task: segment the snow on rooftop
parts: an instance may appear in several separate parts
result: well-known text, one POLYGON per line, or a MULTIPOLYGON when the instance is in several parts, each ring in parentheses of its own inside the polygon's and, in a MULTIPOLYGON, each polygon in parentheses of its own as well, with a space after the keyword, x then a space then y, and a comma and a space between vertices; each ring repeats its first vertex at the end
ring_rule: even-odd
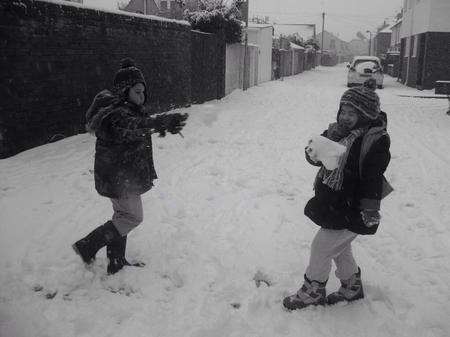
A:
POLYGON ((294 43, 290 42, 290 47, 293 49, 297 49, 304 50, 307 49, 303 47, 294 43))
POLYGON ((391 29, 402 23, 402 18, 399 19, 391 24, 389 27, 391 29))
POLYGON ((273 28, 273 26, 269 24, 261 24, 249 22, 248 27, 249 28, 273 28))
POLYGON ((367 60, 380 61, 380 59, 378 57, 374 56, 356 56, 355 55, 354 60, 367 60))
POLYGON ((385 28, 378 33, 392 33, 392 29, 389 27, 387 27, 385 28))
POLYGON ((180 20, 170 19, 154 15, 146 15, 138 13, 129 12, 117 9, 100 6, 81 4, 74 2, 67 1, 61 0, 36 0, 38 1, 57 4, 67 6, 90 9, 104 12, 109 13, 121 15, 136 17, 157 21, 168 22, 184 25, 190 26, 190 23, 184 20, 180 20))

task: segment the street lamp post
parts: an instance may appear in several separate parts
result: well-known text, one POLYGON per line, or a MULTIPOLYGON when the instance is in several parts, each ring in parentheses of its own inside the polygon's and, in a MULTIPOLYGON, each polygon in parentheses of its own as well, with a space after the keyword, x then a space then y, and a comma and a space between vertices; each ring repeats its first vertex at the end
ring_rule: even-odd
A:
POLYGON ((371 31, 368 30, 365 32, 369 33, 369 57, 371 54, 371 47, 372 39, 372 35, 371 31))
POLYGON ((244 57, 243 78, 243 91, 247 90, 249 86, 249 81, 250 79, 248 75, 247 77, 247 73, 249 66, 247 58, 248 58, 248 49, 247 51, 248 45, 248 32, 249 12, 249 0, 246 0, 245 4, 246 8, 245 23, 245 31, 244 52, 244 57))

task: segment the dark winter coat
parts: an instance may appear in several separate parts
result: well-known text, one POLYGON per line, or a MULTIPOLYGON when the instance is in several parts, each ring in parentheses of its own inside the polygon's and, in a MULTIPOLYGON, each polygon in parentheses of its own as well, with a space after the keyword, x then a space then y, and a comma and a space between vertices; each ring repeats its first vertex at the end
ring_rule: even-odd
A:
MULTIPOLYGON (((373 234, 377 231, 378 226, 366 227, 359 212, 363 209, 379 209, 380 203, 384 193, 385 179, 383 175, 390 160, 390 139, 383 122, 379 120, 366 134, 355 140, 350 150, 344 170, 342 190, 335 191, 323 183, 321 179, 316 179, 314 186, 315 196, 308 201, 304 211, 306 216, 321 227, 329 229, 347 229, 358 234, 373 234)), ((327 137, 327 130, 322 134, 327 137)), ((310 163, 314 163, 307 158, 310 163)))
MULTIPOLYGON (((143 194, 153 186, 153 180, 157 178, 153 163, 152 144, 150 128, 154 126, 153 119, 147 117, 139 106, 112 97, 108 106, 99 109, 91 116, 87 114, 87 123, 94 132, 97 138, 96 145, 94 172, 95 176, 95 186, 98 193, 103 196, 111 198, 117 198, 132 194, 143 194)), ((105 96, 112 95, 107 90, 97 95, 94 101, 105 100, 105 96)))

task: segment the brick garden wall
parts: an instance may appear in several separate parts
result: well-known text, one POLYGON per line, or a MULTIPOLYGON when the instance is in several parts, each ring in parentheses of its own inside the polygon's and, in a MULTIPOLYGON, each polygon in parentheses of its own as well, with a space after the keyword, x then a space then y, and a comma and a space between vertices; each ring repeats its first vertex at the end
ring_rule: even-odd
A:
MULTIPOLYGON (((422 82, 421 89, 431 89, 435 87, 435 82, 439 80, 450 80, 450 61, 448 55, 450 55, 450 33, 432 32, 423 33, 425 39, 424 48, 425 48, 423 69, 420 69, 418 62, 419 58, 420 49, 418 49, 417 56, 410 59, 409 70, 407 64, 408 58, 402 57, 404 54, 404 42, 402 42, 401 63, 401 74, 402 82, 407 85, 412 87, 416 87, 419 73, 417 72, 422 71, 422 82), (407 78, 407 71, 409 71, 409 75, 407 78), (408 79, 406 84, 406 78, 408 79)), ((412 53, 412 45, 411 47, 410 56, 412 53)))
POLYGON ((191 53, 192 67, 191 72, 192 103, 202 103, 209 100, 221 98, 225 96, 225 74, 226 46, 223 39, 214 34, 205 33, 197 31, 192 31, 191 36, 191 45, 192 43, 191 53))
MULTIPOLYGON (((0 158, 5 158, 26 149, 49 142, 56 135, 70 136, 84 131, 84 114, 93 97, 99 90, 111 87, 114 74, 119 66, 119 60, 125 57, 132 57, 146 76, 150 105, 157 111, 165 111, 171 108, 188 105, 191 101, 191 26, 180 22, 153 20, 142 16, 108 13, 85 8, 38 1, 25 0, 5 1, 0 2, 0 30, 2 35, 0 41, 1 50, 0 59, 0 158)), ((215 79, 216 88, 224 90, 224 64, 225 52, 223 49, 223 84, 215 79)), ((210 99, 211 94, 195 93, 210 99)), ((221 63, 216 61, 213 67, 217 70, 221 63)), ((206 52, 202 57, 210 58, 206 52)))
POLYGON ((439 80, 450 80, 450 32, 430 32, 426 34, 426 42, 425 59, 423 79, 423 89, 431 89, 435 87, 435 82, 439 80))

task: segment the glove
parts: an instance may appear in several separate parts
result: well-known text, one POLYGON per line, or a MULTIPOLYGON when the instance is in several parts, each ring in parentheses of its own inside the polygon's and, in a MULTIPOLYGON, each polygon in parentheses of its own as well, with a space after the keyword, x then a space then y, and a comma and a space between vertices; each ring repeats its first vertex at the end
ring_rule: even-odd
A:
POLYGON ((166 116, 168 117, 166 130, 172 134, 176 134, 180 132, 186 124, 185 122, 188 118, 188 114, 184 114, 176 113, 175 114, 171 114, 166 116))
POLYGON ((159 117, 155 119, 153 127, 155 133, 159 133, 159 137, 165 137, 166 133, 166 129, 165 122, 163 117, 159 117))
POLYGON ((156 120, 154 126, 155 132, 159 133, 159 137, 164 137, 167 131, 171 133, 174 134, 178 134, 185 125, 185 121, 188 117, 188 114, 172 113, 174 114, 167 114, 158 116, 156 120))
POLYGON ((360 212, 363 221, 366 227, 370 227, 379 225, 381 217, 378 211, 379 210, 375 210, 365 209, 360 212))

